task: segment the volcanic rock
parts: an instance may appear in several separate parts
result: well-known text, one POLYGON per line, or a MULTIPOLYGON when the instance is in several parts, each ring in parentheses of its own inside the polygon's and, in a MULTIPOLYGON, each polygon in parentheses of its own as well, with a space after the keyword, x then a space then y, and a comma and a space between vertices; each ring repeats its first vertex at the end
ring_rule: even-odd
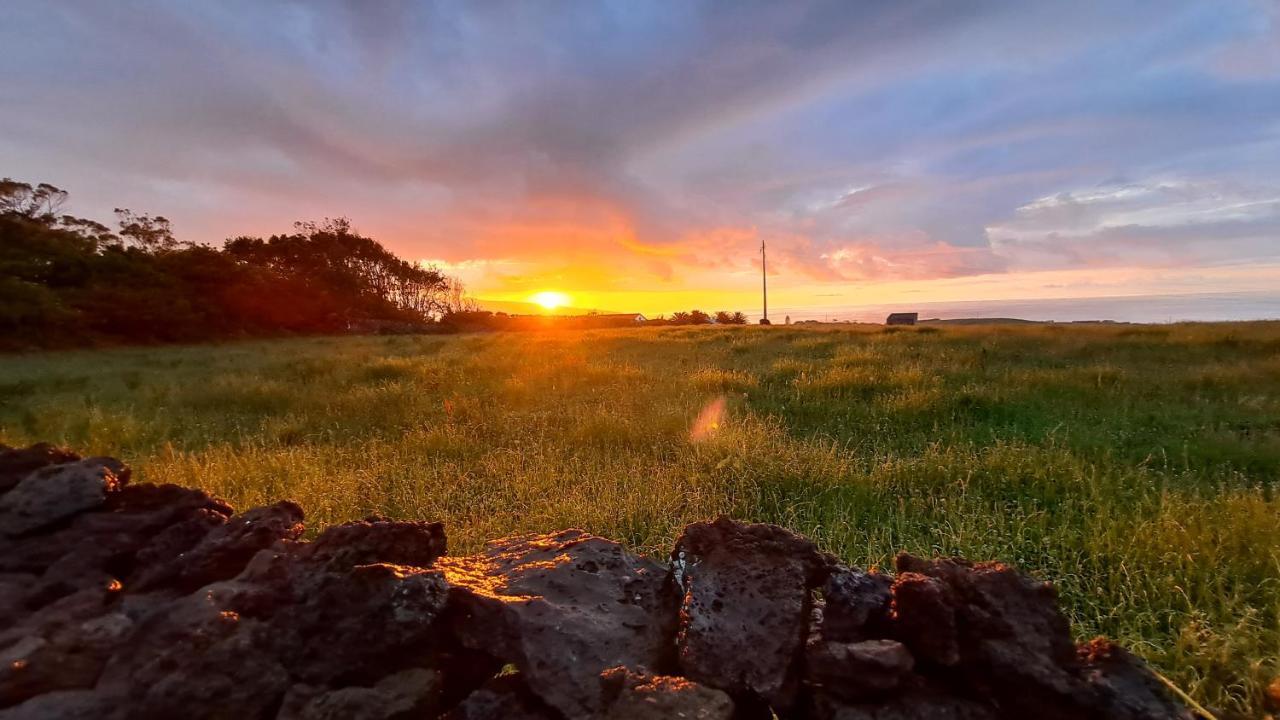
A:
MULTIPOLYGON (((912 694, 904 695, 885 701, 870 703, 848 703, 825 696, 817 697, 811 716, 815 720, 1000 720, 1004 717, 991 708, 972 700, 938 691, 919 690, 912 694)), ((1012 715, 1009 720, 1021 720, 1026 716, 1012 715)), ((1079 720, 1090 720, 1085 716, 1081 716, 1079 720)))
POLYGON ((233 518, 205 534, 193 548, 165 562, 156 564, 143 571, 135 581, 134 590, 144 592, 159 589, 171 589, 180 593, 191 592, 205 585, 234 577, 240 573, 257 552, 275 546, 283 541, 296 540, 303 532, 303 510, 294 502, 282 501, 272 505, 254 509, 233 518))
POLYGON ((114 720, 123 716, 125 711, 119 704, 117 700, 91 690, 61 690, 39 695, 11 708, 0 710, 0 720, 114 720))
POLYGON ((373 682, 384 675, 431 660, 441 633, 434 623, 444 610, 448 598, 447 585, 439 572, 404 566, 377 564, 357 566, 347 573, 317 573, 295 584, 294 603, 270 617, 268 644, 296 679, 309 683, 361 684, 373 682))
POLYGON ((360 564, 381 563, 426 567, 446 552, 447 543, 443 524, 417 521, 393 521, 375 516, 361 521, 330 527, 320 534, 314 541, 299 548, 298 556, 302 559, 330 564, 336 567, 349 568, 360 564))
POLYGON ((127 467, 111 458, 89 458, 83 460, 44 467, 29 474, 8 492, 0 497, 0 535, 13 537, 43 528, 104 504, 108 494, 116 491, 128 481, 127 467))
POLYGON ((214 589, 206 589, 173 602, 143 621, 110 659, 95 689, 117 699, 120 707, 128 707, 133 717, 181 717, 193 720, 261 718, 278 705, 291 681, 286 670, 264 648, 268 631, 262 621, 246 617, 227 607, 214 589))
POLYGON ((82 459, 79 455, 66 449, 58 448, 48 443, 37 443, 25 448, 16 448, 0 445, 0 494, 6 493, 34 471, 47 466, 72 462, 82 459))
POLYGON ((905 643, 917 657, 945 666, 956 665, 960 660, 959 634, 956 613, 958 601, 949 585, 939 579, 912 572, 900 572, 892 587, 892 617, 895 635, 905 643))
POLYGON ((734 713, 734 703, 727 694, 680 677, 664 676, 650 676, 631 672, 621 667, 605 671, 600 677, 612 699, 605 716, 613 720, 667 720, 671 718, 686 718, 690 720, 730 720, 734 713))
POLYGON ((821 631, 824 640, 839 642, 851 642, 881 636, 886 632, 891 608, 893 578, 882 573, 864 571, 839 565, 831 574, 822 588, 823 601, 821 631))
POLYGON ((853 700, 882 696, 901 687, 910 679, 915 660, 902 643, 892 640, 881 639, 846 643, 818 640, 810 642, 806 648, 806 679, 809 684, 830 695, 853 700))
POLYGON ((723 517, 713 522, 687 525, 672 554, 672 575, 683 596, 677 640, 680 667, 689 678, 736 695, 756 695, 778 708, 792 703, 796 681, 796 666, 807 633, 811 591, 825 581, 835 561, 806 540, 776 525, 738 523, 723 517))
POLYGON ((922 560, 903 554, 897 560, 900 576, 894 587, 896 617, 918 655, 928 644, 928 625, 934 625, 933 639, 952 635, 938 632, 948 614, 943 605, 952 608, 956 624, 957 652, 944 660, 935 653, 927 656, 947 665, 963 660, 963 672, 974 685, 985 688, 1003 705, 1037 717, 1078 717, 1081 709, 1095 706, 1098 700, 1080 680, 1068 622, 1058 609, 1053 586, 1032 579, 1001 563, 972 564, 957 560, 922 560), (912 578, 913 601, 906 603, 899 589, 905 578, 912 578), (931 604, 926 610, 921 587, 946 588, 929 596, 931 604))
POLYGON ((461 558, 442 558, 436 561, 451 586, 451 602, 458 614, 453 626, 464 644, 518 666, 533 691, 568 718, 592 717, 607 706, 598 676, 605 670, 617 666, 658 672, 668 664, 674 625, 674 601, 665 590, 665 571, 657 563, 626 553, 619 544, 574 529, 553 534, 518 536, 491 542, 480 555, 461 558))
POLYGON ((1099 638, 1079 646, 1078 656, 1083 665, 1086 682, 1097 691, 1100 701, 1094 712, 1096 717, 1115 718, 1119 720, 1194 720, 1191 712, 1173 700, 1167 690, 1140 659, 1104 638, 1099 638))
POLYGON ((371 687, 352 686, 331 690, 304 685, 294 685, 288 692, 280 710, 276 716, 277 720, 389 720, 408 717, 429 717, 434 715, 441 688, 441 677, 438 672, 421 668, 412 668, 385 677, 371 687))
POLYGON ((214 527, 225 523, 231 512, 230 507, 200 491, 172 486, 143 485, 129 485, 111 495, 100 509, 78 515, 63 527, 40 534, 0 540, 0 572, 39 574, 24 587, 27 605, 41 605, 83 589, 101 589, 123 581, 132 587, 132 577, 153 564, 172 561, 214 527))
POLYGON ((7 707, 41 694, 68 689, 85 689, 93 687, 111 654, 132 629, 133 622, 121 613, 114 612, 88 617, 84 608, 63 609, 68 621, 61 625, 45 620, 44 627, 34 627, 31 621, 21 627, 32 631, 16 639, 13 632, 7 633, 6 646, 0 653, 0 707, 7 707))
POLYGON ((549 708, 527 687, 520 673, 495 677, 467 697, 459 704, 443 716, 444 720, 554 720, 558 715, 549 708))

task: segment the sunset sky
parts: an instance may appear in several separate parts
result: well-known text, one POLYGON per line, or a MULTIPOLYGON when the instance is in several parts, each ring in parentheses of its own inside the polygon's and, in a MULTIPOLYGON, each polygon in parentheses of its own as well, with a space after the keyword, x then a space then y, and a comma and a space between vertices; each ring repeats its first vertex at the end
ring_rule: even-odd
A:
POLYGON ((783 309, 885 302, 1264 290, 1280 286, 1280 3, 1270 0, 1047 2, 533 2, 86 2, 0 2, 0 176, 53 183, 71 192, 70 212, 107 221, 117 206, 167 215, 181 238, 216 243, 229 236, 288 231, 293 220, 342 215, 405 258, 437 263, 481 298, 519 301, 543 291, 564 292, 575 306, 655 313, 690 307, 759 311, 759 243, 770 244, 771 304, 783 309))

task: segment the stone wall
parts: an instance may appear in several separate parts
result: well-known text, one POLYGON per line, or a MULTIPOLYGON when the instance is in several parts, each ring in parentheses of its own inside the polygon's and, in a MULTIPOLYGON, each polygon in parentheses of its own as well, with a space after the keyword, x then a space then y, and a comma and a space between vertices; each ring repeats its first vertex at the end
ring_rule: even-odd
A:
POLYGON ((327 529, 304 542, 303 510, 289 501, 240 513, 197 489, 129 483, 129 468, 110 458, 81 458, 66 450, 40 445, 19 450, 0 447, 0 719, 69 718, 389 719, 442 717, 462 720, 576 718, 808 718, 862 720, 1037 718, 1191 718, 1137 658, 1102 639, 1075 646, 1052 589, 1002 564, 900 556, 894 576, 844 566, 805 539, 776 526, 738 523, 725 518, 686 526, 666 565, 630 554, 617 543, 576 530, 496 539, 476 556, 449 557, 442 524, 372 518, 327 529))

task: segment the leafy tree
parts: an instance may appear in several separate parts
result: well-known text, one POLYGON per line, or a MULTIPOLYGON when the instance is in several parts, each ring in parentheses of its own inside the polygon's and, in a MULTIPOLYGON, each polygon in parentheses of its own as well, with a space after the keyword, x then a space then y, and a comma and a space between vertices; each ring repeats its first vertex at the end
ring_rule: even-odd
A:
POLYGON ((746 324, 746 316, 740 311, 731 313, 727 311, 718 311, 715 315, 715 322, 719 324, 738 325, 746 324))
POLYGON ((164 252, 176 250, 182 245, 174 238, 170 221, 162 216, 152 216, 148 214, 137 214, 128 209, 116 208, 114 211, 117 216, 120 228, 119 237, 124 246, 137 248, 149 252, 164 252))
POLYGON ((669 322, 673 325, 688 325, 709 324, 712 320, 711 316, 700 310, 695 309, 687 312, 683 311, 678 311, 672 314, 669 322))
POLYGON ((180 242, 167 218, 117 208, 118 235, 99 222, 59 213, 67 193, 49 184, 34 185, 7 179, 0 181, 0 346, 13 348, 115 342, 167 342, 298 333, 343 332, 361 328, 423 328, 447 313, 475 310, 461 285, 438 270, 403 261, 372 239, 358 234, 344 218, 295 224, 295 232, 266 239, 244 237, 228 240, 222 248, 180 242))
POLYGON ((6 177, 0 181, 0 215, 16 215, 31 220, 52 220, 65 202, 67 196, 66 192, 50 184, 43 183, 33 186, 27 183, 16 181, 6 177))

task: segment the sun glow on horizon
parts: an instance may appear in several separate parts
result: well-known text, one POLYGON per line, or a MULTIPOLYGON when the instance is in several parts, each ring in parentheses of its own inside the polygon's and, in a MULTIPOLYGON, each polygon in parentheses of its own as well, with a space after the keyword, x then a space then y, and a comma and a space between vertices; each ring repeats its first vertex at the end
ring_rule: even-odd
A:
POLYGON ((572 301, 566 293, 555 291, 541 291, 530 296, 529 301, 538 305, 548 311, 552 311, 567 305, 572 301))

